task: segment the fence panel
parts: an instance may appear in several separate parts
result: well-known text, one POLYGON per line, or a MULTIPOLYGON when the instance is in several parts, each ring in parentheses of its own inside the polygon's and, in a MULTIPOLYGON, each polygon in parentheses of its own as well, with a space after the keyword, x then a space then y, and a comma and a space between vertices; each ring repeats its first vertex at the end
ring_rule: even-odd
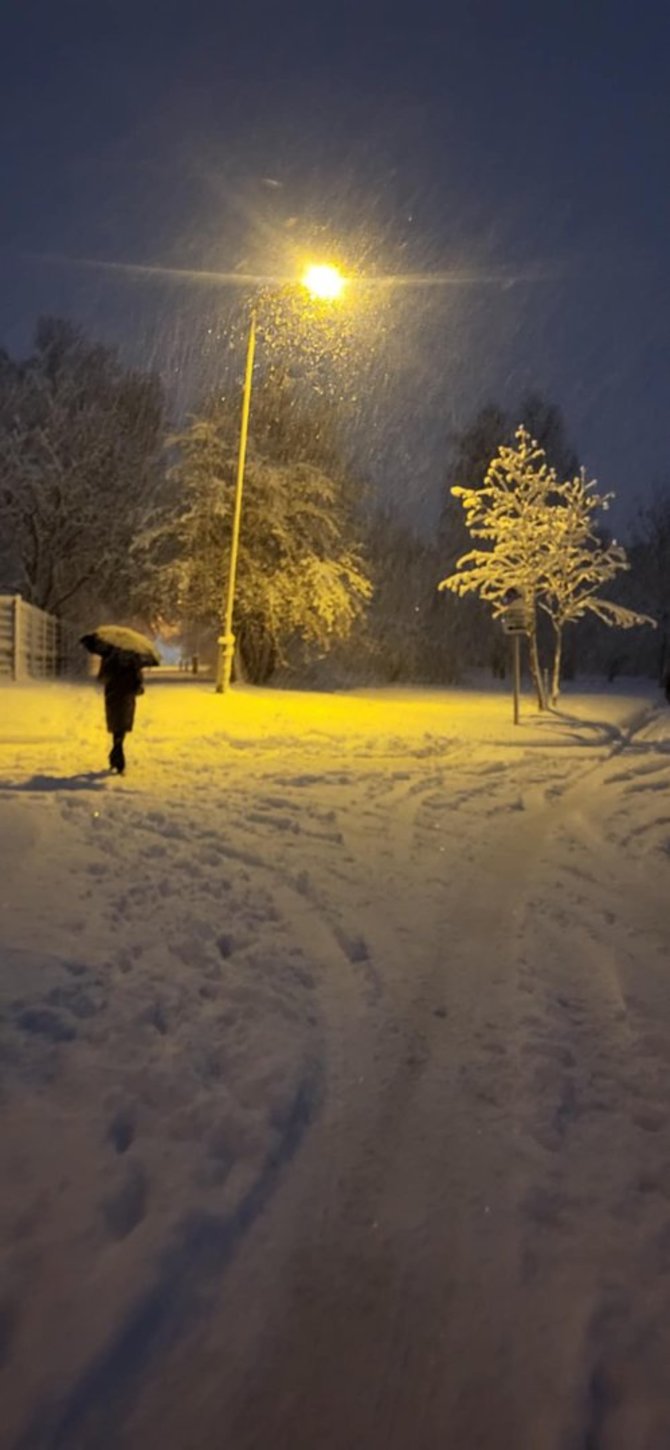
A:
POLYGON ((1 595, 0 600, 0 678, 19 680, 23 678, 54 678, 61 675, 83 673, 85 669, 85 655, 78 642, 78 632, 75 627, 23 600, 20 595, 1 595))
POLYGON ((14 663, 15 655, 15 607, 14 596, 0 596, 0 678, 13 678, 15 673, 14 663))

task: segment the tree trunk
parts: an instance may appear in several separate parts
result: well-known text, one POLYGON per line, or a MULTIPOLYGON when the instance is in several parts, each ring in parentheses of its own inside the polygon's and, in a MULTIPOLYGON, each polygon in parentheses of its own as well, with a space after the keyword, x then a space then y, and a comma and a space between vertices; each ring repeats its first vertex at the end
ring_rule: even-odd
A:
POLYGON ((529 661, 531 674, 535 686, 538 708, 542 712, 546 707, 546 700, 539 659, 537 643, 537 634, 534 627, 528 634, 529 661))
POLYGON ((266 683, 271 677, 277 665, 277 650, 272 636, 260 620, 242 621, 239 629, 238 638, 239 654, 245 676, 251 683, 261 685, 266 683))
POLYGON ((562 655, 562 626, 553 621, 554 634, 555 636, 551 688, 551 702, 552 706, 556 706, 560 690, 561 669, 562 655))

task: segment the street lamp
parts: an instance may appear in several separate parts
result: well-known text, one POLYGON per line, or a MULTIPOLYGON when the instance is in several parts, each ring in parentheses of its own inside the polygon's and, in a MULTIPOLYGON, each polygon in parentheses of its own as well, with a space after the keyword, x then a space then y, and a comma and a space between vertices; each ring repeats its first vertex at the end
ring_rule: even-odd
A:
MULTIPOLYGON (((236 578, 239 549, 242 503, 255 353, 256 340, 256 308, 251 310, 243 390, 230 557, 225 596, 221 633, 218 638, 216 681, 216 693, 227 693, 231 681, 235 644, 233 624, 236 578)), ((347 287, 347 280, 337 267, 325 264, 315 264, 307 267, 301 279, 301 284, 315 300, 327 302, 339 300, 347 287)))
POLYGON ((304 287, 314 298, 325 301, 335 301, 341 298, 347 286, 347 279, 336 266, 324 264, 315 264, 307 267, 301 280, 304 287))

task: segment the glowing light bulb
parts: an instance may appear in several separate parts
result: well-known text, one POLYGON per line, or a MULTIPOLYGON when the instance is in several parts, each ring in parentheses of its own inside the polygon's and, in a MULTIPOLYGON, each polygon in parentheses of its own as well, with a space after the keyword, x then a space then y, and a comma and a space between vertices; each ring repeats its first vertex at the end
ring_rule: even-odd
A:
POLYGON ((325 264, 315 264, 309 266, 304 273, 302 279, 303 286, 316 298, 326 301, 335 301, 341 297, 347 285, 347 280, 336 266, 325 264))

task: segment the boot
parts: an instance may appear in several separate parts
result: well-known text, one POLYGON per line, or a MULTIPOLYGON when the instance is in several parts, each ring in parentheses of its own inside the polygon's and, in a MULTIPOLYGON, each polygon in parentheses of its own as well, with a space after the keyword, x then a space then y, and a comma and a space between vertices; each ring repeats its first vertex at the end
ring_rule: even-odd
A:
POLYGON ((125 760, 122 739, 115 739, 109 758, 110 769, 117 771, 119 774, 123 774, 125 770, 125 760))

